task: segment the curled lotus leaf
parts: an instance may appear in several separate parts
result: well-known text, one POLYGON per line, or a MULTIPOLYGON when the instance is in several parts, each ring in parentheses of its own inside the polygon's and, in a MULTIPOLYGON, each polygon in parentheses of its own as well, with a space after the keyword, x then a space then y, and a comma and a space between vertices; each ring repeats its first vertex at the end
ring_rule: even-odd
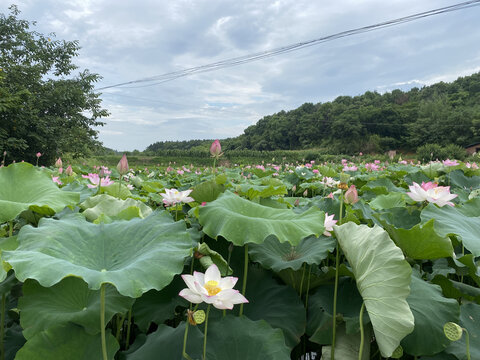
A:
POLYGON ((288 242, 295 246, 299 244, 301 240, 312 235, 319 237, 324 231, 324 213, 314 206, 300 214, 288 209, 277 209, 261 205, 240 197, 231 192, 227 191, 212 202, 199 209, 199 222, 203 227, 203 231, 210 237, 215 238, 222 236, 235 245, 240 246, 249 243, 261 244, 269 236, 273 235, 281 242, 288 242))
POLYGON ((14 219, 22 212, 28 209, 48 215, 52 215, 70 205, 76 205, 81 197, 78 193, 64 191, 60 190, 46 171, 39 169, 28 163, 16 163, 8 166, 0 168, 0 223, 8 222, 14 219))

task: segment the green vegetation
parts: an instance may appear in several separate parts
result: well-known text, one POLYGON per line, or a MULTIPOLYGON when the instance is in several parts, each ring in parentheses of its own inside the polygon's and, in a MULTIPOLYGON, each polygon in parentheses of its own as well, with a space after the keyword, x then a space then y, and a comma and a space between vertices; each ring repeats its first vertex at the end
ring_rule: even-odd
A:
POLYGON ((41 152, 40 164, 52 164, 55 158, 67 152, 75 156, 85 155, 100 144, 96 139, 98 132, 92 128, 103 124, 99 119, 108 115, 107 111, 101 108, 99 96, 93 92, 94 83, 101 77, 86 70, 73 77, 72 72, 78 67, 71 62, 80 49, 77 41, 54 40, 51 35, 45 36, 29 28, 35 24, 18 18, 19 10, 12 4, 10 16, 0 15, 0 149, 7 152, 7 160, 23 160, 35 163, 35 153, 41 152))
MULTIPOLYGON (((480 141, 480 72, 466 77, 462 77, 451 83, 442 82, 422 88, 414 88, 407 92, 396 90, 382 94, 369 91, 359 96, 341 96, 330 102, 314 104, 306 103, 296 109, 266 116, 248 128, 239 137, 222 140, 223 150, 241 149, 262 150, 291 150, 316 148, 322 154, 352 154, 360 152, 379 153, 394 149, 410 152, 422 145, 433 143, 443 146, 453 144, 463 147, 468 144, 480 141)), ((186 150, 207 149, 212 140, 194 140, 178 142, 157 142, 147 147, 147 152, 158 153, 167 150, 181 149, 186 150)))

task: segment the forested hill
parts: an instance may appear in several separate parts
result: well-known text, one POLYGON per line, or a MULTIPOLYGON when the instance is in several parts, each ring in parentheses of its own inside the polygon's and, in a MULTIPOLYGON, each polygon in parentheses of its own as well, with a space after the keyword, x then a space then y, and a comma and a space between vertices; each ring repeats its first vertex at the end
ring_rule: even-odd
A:
MULTIPOLYGON (((223 149, 281 150, 316 148, 332 153, 381 152, 391 149, 414 150, 421 145, 432 143, 443 145, 452 144, 463 146, 480 141, 480 72, 470 76, 462 77, 451 83, 442 82, 421 88, 413 88, 407 92, 396 90, 383 94, 369 91, 359 96, 341 96, 330 102, 313 104, 306 103, 294 110, 281 112, 264 117, 255 124, 249 127, 239 137, 222 140, 223 149)), ((193 140, 180 142, 158 142, 149 146, 146 150, 154 152, 169 149, 196 149, 209 145, 210 141, 193 140)))

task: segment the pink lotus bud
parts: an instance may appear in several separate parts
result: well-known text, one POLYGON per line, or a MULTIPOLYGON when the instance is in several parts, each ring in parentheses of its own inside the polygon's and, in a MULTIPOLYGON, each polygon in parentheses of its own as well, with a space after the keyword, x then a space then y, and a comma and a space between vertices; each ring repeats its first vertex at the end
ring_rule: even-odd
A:
POLYGON ((357 190, 355 186, 356 185, 351 185, 349 189, 345 192, 344 198, 344 202, 347 204, 354 204, 359 201, 358 196, 357 190))
POLYGON ((61 166, 58 170, 59 174, 62 174, 63 173, 63 169, 61 166))
POLYGON ((99 173, 99 177, 103 177, 105 175, 105 171, 103 167, 101 167, 99 173))
POLYGON ((3 155, 6 156, 7 152, 5 151, 4 150, 3 155))
POLYGON ((129 170, 129 168, 127 158, 125 153, 117 165, 117 169, 120 175, 122 175, 126 174, 129 170))
POLYGON ((307 189, 303 192, 303 196, 306 197, 307 197, 308 193, 308 189, 307 189))
POLYGON ((37 152, 36 155, 37 158, 41 157, 43 155, 39 152, 37 152))
POLYGON ((221 145, 219 141, 220 140, 215 140, 211 145, 210 150, 210 154, 211 152, 212 157, 216 157, 218 158, 221 154, 221 145))
POLYGON ((63 166, 62 161, 60 157, 56 160, 55 165, 55 167, 60 168, 62 168, 62 164, 63 166))
POLYGON ((70 165, 66 168, 65 173, 68 177, 69 176, 73 175, 73 171, 71 165, 70 165))

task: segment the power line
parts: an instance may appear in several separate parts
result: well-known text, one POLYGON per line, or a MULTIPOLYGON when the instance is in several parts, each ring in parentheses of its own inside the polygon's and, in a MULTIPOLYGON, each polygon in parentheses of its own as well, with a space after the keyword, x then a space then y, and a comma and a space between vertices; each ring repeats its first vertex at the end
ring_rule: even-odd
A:
POLYGON ((151 83, 151 84, 136 86, 134 87, 144 87, 157 85, 190 75, 218 70, 272 57, 298 50, 341 38, 393 26, 432 16, 464 9, 480 5, 480 0, 472 0, 453 5, 423 12, 367 26, 341 32, 312 40, 297 43, 252 54, 246 55, 186 69, 167 73, 160 75, 116 84, 96 89, 97 91, 117 87, 142 83, 151 83))

